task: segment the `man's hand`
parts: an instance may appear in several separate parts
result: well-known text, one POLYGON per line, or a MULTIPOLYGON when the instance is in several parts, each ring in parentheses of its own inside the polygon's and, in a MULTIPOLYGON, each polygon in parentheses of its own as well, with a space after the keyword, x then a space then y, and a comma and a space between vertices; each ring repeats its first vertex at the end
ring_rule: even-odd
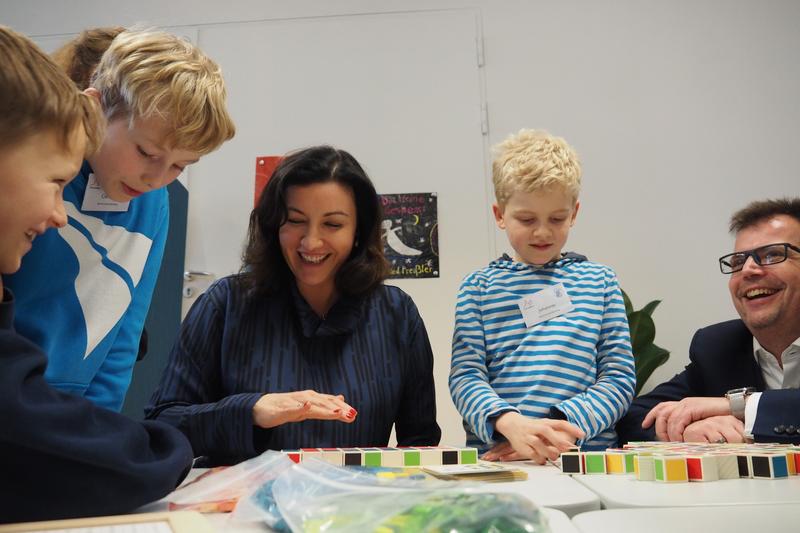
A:
POLYGON ((726 442, 735 443, 740 443, 744 441, 743 435, 744 429, 744 425, 742 421, 731 415, 711 417, 691 423, 684 429, 683 436, 685 442, 710 442, 708 443, 720 442, 723 438, 726 442))
POLYGON ((263 428, 269 428, 292 422, 297 422, 309 419, 334 420, 350 423, 354 421, 357 414, 356 410, 346 403, 342 395, 335 395, 322 394, 312 390, 294 392, 265 394, 257 401, 253 408, 253 418, 254 424, 263 428))
POLYGON ((697 421, 714 416, 730 415, 729 401, 723 397, 689 397, 677 402, 662 402, 655 406, 646 416, 642 423, 642 428, 649 428, 654 422, 657 439, 663 441, 684 441, 683 433, 687 425, 697 421))
POLYGON ((507 438, 508 443, 503 443, 493 448, 483 456, 483 460, 513 460, 530 459, 540 464, 544 464, 547 459, 556 460, 561 452, 565 451, 574 445, 577 439, 584 437, 584 431, 564 420, 536 419, 529 418, 515 412, 507 412, 498 417, 495 424, 496 430, 507 438))

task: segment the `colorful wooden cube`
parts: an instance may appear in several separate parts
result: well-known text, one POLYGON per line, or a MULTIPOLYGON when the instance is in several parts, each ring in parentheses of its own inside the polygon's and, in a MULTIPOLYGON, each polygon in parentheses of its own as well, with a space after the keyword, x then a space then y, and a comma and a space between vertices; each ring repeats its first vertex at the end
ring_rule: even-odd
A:
POLYGON ((338 466, 343 466, 344 462, 344 454, 341 449, 337 448, 321 448, 322 460, 330 464, 338 466))
POLYGON ((349 448, 345 449, 342 449, 343 455, 343 466, 363 466, 364 462, 364 454, 362 450, 354 448, 349 448))
POLYGON ((738 452, 736 458, 737 456, 737 465, 740 478, 753 478, 752 472, 751 459, 750 455, 745 452, 738 452))
POLYGON ((322 450, 318 448, 301 448, 302 455, 301 456, 301 461, 311 458, 315 459, 322 460, 323 456, 322 455, 322 450))
POLYGON ((382 466, 387 467, 395 467, 395 468, 404 466, 404 456, 403 451, 397 448, 386 448, 381 450, 382 452, 382 466))
POLYGON ((651 455, 637 455, 634 459, 634 472, 637 480, 644 481, 651 481, 655 480, 655 470, 654 457, 651 455))
POLYGON ((737 456, 731 453, 720 453, 714 455, 716 458, 718 475, 719 479, 736 479, 740 477, 739 472, 739 468, 737 460, 737 456))
POLYGON ((442 449, 438 447, 415 447, 415 449, 419 451, 420 465, 428 466, 429 465, 442 465, 442 449))
POLYGON ((283 453, 287 455, 289 459, 296 463, 300 463, 302 460, 302 450, 296 449, 298 450, 283 450, 283 453))
POLYGON ((710 455, 690 455, 686 457, 687 474, 690 481, 715 481, 719 480, 719 475, 717 457, 710 455))
POLYGON ((605 452, 600 452, 588 451, 582 453, 584 472, 587 474, 606 474, 607 472, 606 456, 605 452))
POLYGON ((787 458, 785 454, 764 454, 762 455, 754 454, 751 457, 752 473, 752 478, 772 479, 788 477, 788 469, 787 458))
POLYGON ((561 454, 561 472, 568 474, 584 474, 582 455, 580 452, 565 452, 561 454))
POLYGON ((478 454, 476 448, 465 448, 460 450, 460 464, 478 464, 478 454))
POLYGON ((636 454, 631 452, 619 450, 610 450, 606 452, 606 456, 607 474, 623 474, 634 473, 634 464, 633 460, 636 454))
POLYGON ((655 476, 655 480, 661 482, 688 482, 688 475, 686 458, 682 456, 672 455, 663 455, 659 456, 654 456, 655 476))

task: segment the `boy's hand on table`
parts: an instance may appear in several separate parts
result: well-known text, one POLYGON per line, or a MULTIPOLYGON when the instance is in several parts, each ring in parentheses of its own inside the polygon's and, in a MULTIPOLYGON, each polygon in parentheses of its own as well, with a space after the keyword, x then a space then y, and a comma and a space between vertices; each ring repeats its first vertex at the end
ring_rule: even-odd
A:
POLYGON ((342 395, 335 395, 322 394, 311 390, 283 393, 272 393, 263 395, 256 403, 253 408, 253 420, 255 425, 264 428, 272 428, 286 423, 297 422, 310 419, 331 420, 336 420, 347 423, 352 423, 357 415, 357 411, 345 402, 342 395))
POLYGON ((547 459, 556 460, 562 452, 574 446, 577 439, 584 437, 584 431, 564 420, 541 419, 532 419, 515 412, 507 412, 498 417, 495 423, 496 430, 506 437, 507 441, 493 448, 483 456, 484 460, 494 461, 496 460, 505 461, 529 459, 541 464, 545 463, 547 459))

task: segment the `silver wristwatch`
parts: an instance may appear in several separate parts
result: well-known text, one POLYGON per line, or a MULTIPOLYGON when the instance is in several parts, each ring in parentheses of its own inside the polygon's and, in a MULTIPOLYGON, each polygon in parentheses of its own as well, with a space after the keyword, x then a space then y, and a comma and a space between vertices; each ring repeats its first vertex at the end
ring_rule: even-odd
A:
POLYGON ((745 416, 746 399, 756 390, 752 387, 743 387, 730 390, 724 395, 728 399, 730 406, 731 414, 740 420, 744 420, 745 416))

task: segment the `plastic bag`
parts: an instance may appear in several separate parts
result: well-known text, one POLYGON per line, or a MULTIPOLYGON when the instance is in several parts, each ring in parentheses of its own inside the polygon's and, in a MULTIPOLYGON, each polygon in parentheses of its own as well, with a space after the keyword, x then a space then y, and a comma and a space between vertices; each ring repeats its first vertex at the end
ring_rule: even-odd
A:
POLYGON ((308 498, 318 498, 330 493, 355 492, 365 491, 371 492, 373 488, 389 487, 396 490, 447 485, 451 483, 436 480, 416 469, 381 467, 340 467, 315 459, 308 459, 299 464, 295 465, 277 479, 268 481, 241 498, 232 515, 232 520, 246 522, 260 521, 280 532, 291 531, 276 503, 274 489, 277 485, 284 496, 284 500, 297 501, 300 505, 308 498))
POLYGON ((512 494, 479 492, 474 484, 436 480, 431 478, 399 477, 389 478, 380 475, 381 470, 336 467, 320 461, 308 460, 282 473, 272 484, 272 500, 285 520, 285 526, 297 533, 333 533, 357 531, 387 533, 426 532, 470 533, 501 531, 514 531, 534 533, 549 532, 546 519, 536 506, 526 498, 512 494))
POLYGON ((251 491, 253 487, 258 487, 275 478, 293 465, 292 461, 282 453, 274 451, 266 451, 261 455, 233 466, 212 469, 167 496, 169 510, 188 509, 204 512, 231 512, 241 497, 251 491))

